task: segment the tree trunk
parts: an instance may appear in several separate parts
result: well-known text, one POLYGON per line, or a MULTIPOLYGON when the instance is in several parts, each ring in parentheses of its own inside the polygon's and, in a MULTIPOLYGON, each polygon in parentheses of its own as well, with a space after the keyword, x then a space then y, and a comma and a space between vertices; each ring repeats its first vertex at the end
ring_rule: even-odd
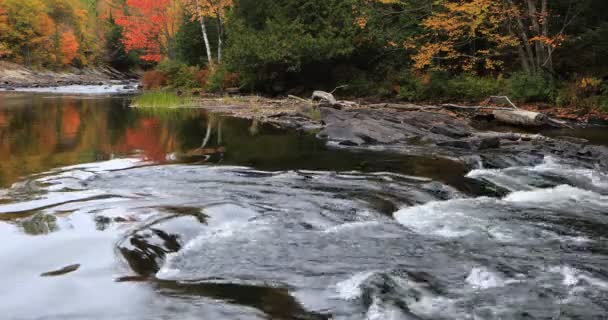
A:
MULTIPOLYGON (((538 22, 538 19, 536 7, 536 0, 527 0, 528 12, 529 17, 531 25, 531 29, 534 34, 532 36, 541 36, 540 26, 538 22)), ((539 40, 535 40, 534 43, 535 52, 536 64, 539 68, 542 64, 542 54, 543 50, 542 48, 542 44, 539 40)))
MULTIPOLYGON (((549 32, 548 9, 548 0, 542 0, 541 11, 541 16, 543 17, 542 24, 542 32, 543 36, 547 39, 549 38, 549 32)), ((551 72, 553 72, 552 53, 552 49, 549 45, 545 45, 546 52, 545 62, 544 60, 543 66, 547 68, 551 72)))
POLYGON ((204 41, 205 44, 209 67, 213 67, 213 58, 211 54, 211 49, 209 41, 205 23, 204 16, 200 15, 200 23, 203 35, 204 41))
POLYGON ((223 22, 221 14, 218 11, 217 15, 218 31, 218 53, 217 58, 218 64, 221 63, 222 57, 223 36, 223 22))

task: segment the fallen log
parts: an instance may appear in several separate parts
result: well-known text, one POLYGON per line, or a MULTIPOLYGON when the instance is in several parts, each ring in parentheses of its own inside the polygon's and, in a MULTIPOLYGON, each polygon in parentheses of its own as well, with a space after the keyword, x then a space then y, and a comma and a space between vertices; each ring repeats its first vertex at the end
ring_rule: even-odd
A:
POLYGON ((507 124, 512 125, 530 127, 536 127, 545 125, 549 122, 549 118, 544 114, 536 112, 522 110, 518 109, 519 110, 494 110, 493 114, 496 120, 496 121, 507 124))
POLYGON ((333 95, 333 94, 327 92, 321 91, 314 91, 312 95, 312 100, 315 101, 321 101, 333 106, 337 103, 337 101, 333 95))
POLYGON ((511 132, 494 132, 491 131, 487 132, 478 132, 474 135, 479 138, 484 139, 497 138, 503 140, 518 141, 522 140, 523 141, 551 141, 554 139, 538 134, 527 134, 511 132))

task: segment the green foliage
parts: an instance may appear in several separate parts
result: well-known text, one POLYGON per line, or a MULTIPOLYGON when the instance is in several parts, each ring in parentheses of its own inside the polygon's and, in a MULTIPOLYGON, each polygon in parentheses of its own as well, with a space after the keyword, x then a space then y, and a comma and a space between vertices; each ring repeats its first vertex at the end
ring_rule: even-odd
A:
POLYGON ((553 101, 556 95, 556 82, 546 75, 535 75, 524 73, 515 73, 507 81, 510 97, 519 102, 544 102, 553 101))
MULTIPOLYGON (((201 28, 198 21, 192 21, 188 17, 184 17, 181 25, 175 37, 175 47, 178 60, 190 66, 202 66, 207 64, 206 51, 201 28)), ((214 34, 210 29, 207 33, 214 34)), ((213 44, 216 42, 211 40, 213 44)))
POLYGON ((175 88, 195 88, 200 85, 194 80, 199 69, 195 67, 190 67, 183 63, 178 61, 172 60, 165 60, 157 65, 156 71, 163 73, 167 78, 168 85, 175 88))
POLYGON ((243 76, 248 85, 255 87, 260 82, 275 78, 277 73, 298 73, 304 65, 322 62, 347 56, 354 51, 354 37, 357 30, 354 24, 354 18, 352 7, 356 0, 330 0, 322 1, 312 0, 290 1, 258 0, 242 0, 236 2, 232 15, 227 21, 228 41, 225 60, 232 70, 243 76))
POLYGON ((399 83, 400 88, 398 97, 410 101, 481 101, 493 95, 498 95, 505 94, 505 85, 506 81, 501 77, 496 78, 490 77, 480 77, 467 74, 452 76, 445 72, 432 72, 423 76, 417 76, 410 73, 406 73, 399 83))
POLYGON ((459 96, 467 100, 474 101, 482 101, 493 95, 502 95, 506 94, 505 90, 506 81, 501 77, 496 78, 492 77, 480 77, 464 74, 466 75, 460 75, 455 78, 450 80, 449 83, 450 97, 457 99, 459 96))
POLYGON ((223 91, 224 87, 223 85, 226 72, 227 71, 223 68, 219 68, 219 69, 212 71, 208 78, 206 89, 208 92, 212 92, 217 93, 223 91))

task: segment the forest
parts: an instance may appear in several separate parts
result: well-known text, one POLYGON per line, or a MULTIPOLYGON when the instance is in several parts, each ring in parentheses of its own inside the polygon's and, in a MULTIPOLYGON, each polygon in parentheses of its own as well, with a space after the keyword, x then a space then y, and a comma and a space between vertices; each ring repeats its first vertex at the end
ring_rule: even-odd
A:
POLYGON ((327 89, 345 85, 341 92, 345 95, 387 98, 409 101, 480 101, 491 95, 504 94, 519 102, 608 109, 608 6, 605 0, 255 0, 0 0, 0 59, 35 68, 61 69, 109 65, 117 69, 141 72, 145 88, 201 88, 211 92, 220 92, 229 88, 272 95, 299 94, 316 88, 327 89))

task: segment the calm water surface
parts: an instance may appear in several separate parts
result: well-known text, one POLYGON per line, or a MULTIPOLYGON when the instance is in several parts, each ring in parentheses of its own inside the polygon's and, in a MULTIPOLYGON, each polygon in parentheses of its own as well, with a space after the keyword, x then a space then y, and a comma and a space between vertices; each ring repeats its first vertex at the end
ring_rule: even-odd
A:
MULTIPOLYGON (((208 115, 199 110, 162 111, 129 109, 129 97, 0 93, 0 318, 13 319, 603 319, 608 312, 608 173, 569 166, 550 156, 537 166, 467 172, 462 165, 445 159, 397 156, 389 154, 333 150, 310 135, 281 131, 255 122, 208 115)), ((601 132, 580 132, 601 141, 601 132)))

